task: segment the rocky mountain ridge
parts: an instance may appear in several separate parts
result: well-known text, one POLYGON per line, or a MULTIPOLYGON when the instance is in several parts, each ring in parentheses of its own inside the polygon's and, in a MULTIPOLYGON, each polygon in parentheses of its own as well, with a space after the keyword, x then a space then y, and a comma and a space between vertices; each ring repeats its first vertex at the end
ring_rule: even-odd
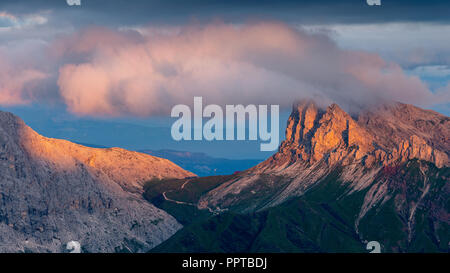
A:
POLYGON ((0 111, 0 252, 61 252, 69 241, 78 241, 85 252, 145 251, 162 242, 176 232, 181 226, 173 217, 145 201, 142 196, 142 186, 144 182, 154 178, 179 178, 196 176, 182 169, 168 160, 117 148, 105 149, 88 148, 68 141, 43 137, 30 128, 19 118, 9 113, 0 111))
POLYGON ((277 153, 262 163, 242 173, 205 195, 199 202, 199 207, 237 207, 243 211, 259 210, 279 204, 294 196, 300 196, 335 170, 339 170, 339 178, 349 185, 349 194, 373 186, 374 180, 380 172, 415 159, 423 160, 434 164, 438 167, 449 167, 450 139, 450 118, 429 110, 424 110, 411 105, 392 103, 369 109, 354 116, 347 113, 334 103, 323 110, 310 100, 304 100, 294 105, 292 113, 287 123, 286 140, 282 142, 277 153), (255 202, 247 202, 243 200, 252 200, 255 202))
MULTIPOLYGON (((391 103, 367 109, 357 114, 348 114, 335 104, 322 108, 311 101, 302 101, 295 105, 287 124, 286 139, 274 155, 251 169, 226 177, 207 192, 197 191, 196 206, 201 211, 214 211, 216 216, 186 227, 154 250, 160 252, 191 252, 195 251, 210 252, 366 252, 365 247, 370 240, 380 242, 382 252, 449 252, 450 214, 448 204, 450 197, 449 137, 450 119, 435 112, 399 103, 391 103)), ((171 194, 180 201, 188 195, 182 188, 171 194)), ((193 188, 198 181, 181 180, 176 183, 193 188)), ((212 183, 215 177, 204 178, 212 183)), ((173 211, 182 211, 173 207, 173 211)))

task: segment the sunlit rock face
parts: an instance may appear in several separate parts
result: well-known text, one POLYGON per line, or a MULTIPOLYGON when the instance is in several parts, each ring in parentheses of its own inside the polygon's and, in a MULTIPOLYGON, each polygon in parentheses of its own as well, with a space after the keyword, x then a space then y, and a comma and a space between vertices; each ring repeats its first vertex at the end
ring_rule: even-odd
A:
MULTIPOLYGON (((257 166, 239 174, 231 180, 205 195, 200 202, 201 207, 227 207, 245 211, 259 210, 279 204, 293 197, 302 195, 331 174, 339 174, 336 178, 349 188, 348 193, 365 190, 384 181, 376 181, 381 173, 387 169, 394 168, 411 160, 421 160, 430 162, 440 168, 449 166, 450 140, 450 119, 436 112, 400 103, 390 103, 367 109, 358 113, 349 114, 335 104, 324 107, 318 106, 314 101, 304 100, 295 104, 287 123, 286 140, 281 144, 277 153, 257 166)), ((381 201, 387 193, 379 193, 375 197, 381 201)), ((366 202, 371 203, 373 199, 368 197, 366 202)))
POLYGON ((153 178, 173 177, 181 178, 195 175, 167 160, 147 155, 116 148, 108 149, 89 148, 66 141, 43 137, 24 124, 17 116, 0 111, 0 252, 59 252, 64 250, 66 244, 71 241, 78 241, 85 252, 145 251, 155 246, 175 233, 181 226, 174 218, 145 201, 142 197, 142 186, 144 182, 153 178))
POLYGON ((291 156, 290 161, 294 162, 299 159, 313 163, 321 160, 325 158, 329 164, 334 164, 342 160, 350 154, 357 159, 361 158, 374 150, 372 136, 336 104, 331 105, 325 110, 318 109, 315 103, 311 101, 305 101, 296 105, 288 121, 288 125, 286 131, 286 140, 282 143, 279 154, 291 156))
POLYGON ((273 157, 282 161, 283 157, 288 157, 291 163, 300 160, 313 163, 324 159, 327 164, 347 163, 356 160, 361 160, 370 166, 376 163, 385 165, 403 162, 409 159, 421 159, 432 162, 440 167, 448 165, 449 139, 449 118, 432 111, 423 110, 413 106, 398 103, 384 106, 360 113, 355 119, 348 114, 335 104, 331 105, 325 109, 319 109, 313 101, 303 101, 295 105, 292 113, 288 121, 286 132, 286 139, 280 147, 279 152, 273 157))

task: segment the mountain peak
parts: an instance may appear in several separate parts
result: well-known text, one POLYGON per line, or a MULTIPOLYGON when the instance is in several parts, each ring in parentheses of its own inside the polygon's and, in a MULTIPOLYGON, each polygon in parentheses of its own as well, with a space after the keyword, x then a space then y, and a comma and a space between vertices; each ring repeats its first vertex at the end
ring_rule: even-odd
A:
POLYGON ((341 114, 345 115, 346 114, 345 111, 340 108, 338 104, 334 103, 333 103, 327 108, 327 112, 341 114))
POLYGON ((0 112, 0 136, 7 138, 16 143, 26 152, 30 159, 49 164, 61 170, 68 168, 78 164, 82 164, 88 169, 93 172, 99 172, 106 180, 110 180, 124 188, 131 191, 142 191, 142 183, 155 177, 159 178, 164 177, 182 178, 196 175, 184 170, 168 160, 140 153, 119 148, 108 148, 104 149, 87 147, 64 140, 49 138, 40 135, 24 123, 22 119, 10 113, 0 112))
POLYGON ((354 118, 347 113, 334 102, 323 110, 312 100, 304 100, 295 104, 287 123, 286 139, 280 146, 279 153, 275 155, 278 163, 302 161, 312 163, 323 160, 332 165, 338 163, 347 164, 354 161, 364 161, 366 165, 379 164, 384 165, 416 158, 432 162, 438 166, 448 165, 449 138, 449 118, 432 111, 424 110, 414 106, 398 103, 384 104, 370 110, 364 111, 354 118))
POLYGON ((280 148, 280 153, 289 156, 291 162, 301 159, 305 161, 314 162, 323 159, 334 162, 341 159, 349 149, 354 150, 358 153, 356 157, 361 157, 363 153, 373 150, 371 136, 353 120, 353 118, 349 115, 336 104, 332 104, 323 111, 312 101, 305 101, 297 104, 288 121, 286 132, 286 139, 282 144, 280 148))

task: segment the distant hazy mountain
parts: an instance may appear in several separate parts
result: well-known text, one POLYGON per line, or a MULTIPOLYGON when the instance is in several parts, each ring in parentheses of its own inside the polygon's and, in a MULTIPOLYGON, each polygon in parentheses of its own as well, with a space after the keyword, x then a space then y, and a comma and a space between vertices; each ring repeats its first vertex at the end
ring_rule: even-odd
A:
MULTIPOLYGON (((191 219, 185 215, 190 211, 173 205, 173 200, 180 202, 187 200, 201 211, 208 211, 212 213, 210 217, 200 217, 198 222, 193 221, 174 236, 153 251, 164 252, 349 252, 364 252, 367 241, 379 241, 383 252, 448 252, 450 236, 450 170, 449 165, 450 141, 450 118, 434 112, 399 103, 388 104, 370 109, 352 117, 335 104, 323 109, 311 101, 303 101, 295 106, 287 124, 286 139, 281 145, 277 153, 262 163, 250 169, 222 179, 204 178, 210 184, 215 181, 214 186, 206 190, 197 179, 178 181, 183 187, 169 191, 164 200, 153 197, 154 203, 178 218, 191 219)), ((147 187, 146 197, 152 191, 153 187, 147 187)))
POLYGON ((173 217, 144 200, 142 196, 144 182, 152 179, 192 177, 194 174, 184 170, 168 160, 117 148, 103 149, 88 148, 68 141, 43 137, 24 124, 22 120, 10 113, 0 112, 0 252, 62 252, 69 241, 78 241, 85 252, 146 251, 173 235, 181 226, 173 217))
POLYGON ((183 168, 192 172, 200 176, 204 176, 223 175, 232 174, 238 171, 242 171, 250 168, 261 162, 263 160, 251 159, 237 160, 211 157, 203 153, 195 153, 171 150, 141 150, 140 152, 146 153, 155 156, 165 158, 175 163, 183 168))

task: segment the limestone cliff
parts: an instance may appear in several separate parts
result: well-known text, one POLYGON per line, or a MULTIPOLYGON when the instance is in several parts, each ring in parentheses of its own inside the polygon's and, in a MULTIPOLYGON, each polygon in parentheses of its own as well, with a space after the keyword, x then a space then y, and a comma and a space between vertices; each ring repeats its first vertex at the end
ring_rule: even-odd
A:
POLYGON ((292 113, 288 121, 286 132, 286 139, 281 145, 279 151, 275 156, 274 162, 284 162, 283 157, 292 163, 298 160, 306 161, 310 163, 325 160, 327 164, 346 163, 356 160, 363 160, 363 164, 370 166, 375 163, 385 165, 398 163, 415 158, 432 162, 440 167, 449 165, 448 154, 450 150, 449 130, 450 124, 450 119, 437 113, 420 109, 410 105, 398 104, 389 105, 361 113, 355 119, 341 109, 338 105, 334 104, 323 110, 319 109, 313 101, 304 101, 295 105, 292 113))

